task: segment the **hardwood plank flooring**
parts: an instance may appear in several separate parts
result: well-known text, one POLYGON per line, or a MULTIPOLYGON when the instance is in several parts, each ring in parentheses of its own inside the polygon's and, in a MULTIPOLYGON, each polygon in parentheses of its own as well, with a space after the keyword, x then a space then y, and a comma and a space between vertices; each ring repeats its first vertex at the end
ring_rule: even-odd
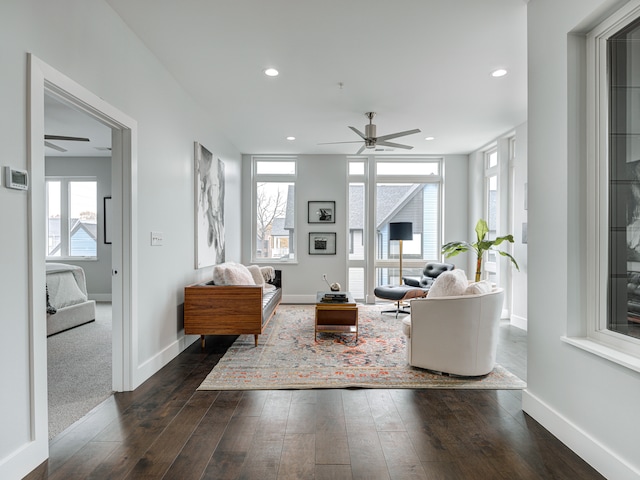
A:
MULTIPOLYGON (((604 478, 520 409, 521 391, 376 389, 243 391, 197 392, 197 388, 236 337, 207 337, 205 350, 196 342, 135 391, 115 394, 50 442, 50 458, 27 476, 26 480, 47 479, 217 479, 338 479, 394 479, 598 479, 604 478)), ((520 377, 526 380, 526 333, 504 323, 501 327, 498 362, 520 377)))

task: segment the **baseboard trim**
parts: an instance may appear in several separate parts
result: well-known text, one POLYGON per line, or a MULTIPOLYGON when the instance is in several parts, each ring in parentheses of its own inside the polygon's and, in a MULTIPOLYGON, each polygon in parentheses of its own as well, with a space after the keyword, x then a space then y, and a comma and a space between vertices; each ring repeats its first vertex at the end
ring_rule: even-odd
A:
POLYGON ((41 464, 48 458, 48 439, 47 442, 41 442, 29 441, 4 458, 0 459, 0 478, 24 478, 41 464))
POLYGON ((527 318, 516 315, 511 315, 510 320, 511 325, 526 331, 528 326, 528 322, 527 318))
POLYGON ((625 461, 595 438, 591 436, 529 391, 525 389, 522 393, 522 409, 600 473, 607 478, 622 480, 640 480, 640 471, 625 461))
POLYGON ((112 294, 88 294, 88 298, 89 300, 93 300, 97 302, 112 302, 112 294))
POLYGON ((176 357, 189 346, 200 338, 199 336, 189 335, 183 335, 160 352, 138 366, 135 372, 134 389, 138 387, 172 360, 176 357))
POLYGON ((283 295, 282 302, 284 304, 315 304, 316 300, 316 295, 293 295, 283 295))

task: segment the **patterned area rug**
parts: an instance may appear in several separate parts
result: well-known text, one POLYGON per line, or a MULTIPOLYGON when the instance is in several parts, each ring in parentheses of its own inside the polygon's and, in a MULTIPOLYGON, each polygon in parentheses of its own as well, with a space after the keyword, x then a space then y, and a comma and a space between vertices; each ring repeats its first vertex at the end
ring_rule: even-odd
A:
POLYGON ((447 377, 409 366, 406 361, 405 338, 402 332, 401 320, 392 314, 381 314, 382 306, 359 305, 359 337, 356 345, 354 334, 343 334, 319 333, 314 343, 314 305, 281 305, 265 331, 259 338, 259 346, 254 348, 254 335, 240 335, 197 390, 248 390, 271 389, 346 388, 353 387, 374 388, 525 389, 526 383, 499 365, 488 375, 481 377, 447 377))

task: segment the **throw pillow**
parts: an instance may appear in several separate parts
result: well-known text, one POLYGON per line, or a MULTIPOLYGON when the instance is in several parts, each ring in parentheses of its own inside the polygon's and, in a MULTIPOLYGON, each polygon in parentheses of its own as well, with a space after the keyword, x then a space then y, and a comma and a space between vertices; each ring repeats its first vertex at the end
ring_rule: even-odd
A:
POLYGON ((215 284, 220 285, 256 285, 251 274, 247 267, 241 264, 230 262, 225 263, 214 266, 213 279, 215 284))
POLYGON ((488 293, 492 291, 492 283, 488 280, 482 280, 482 281, 469 284, 464 293, 466 295, 471 295, 488 293))
POLYGON ((468 285, 468 281, 464 270, 454 269, 455 270, 442 272, 435 280, 429 290, 428 298, 452 296, 456 296, 463 295, 468 285))
POLYGON ((251 274, 255 284, 258 285, 264 285, 265 280, 261 272, 261 268, 259 266, 255 265, 248 265, 247 268, 251 274))

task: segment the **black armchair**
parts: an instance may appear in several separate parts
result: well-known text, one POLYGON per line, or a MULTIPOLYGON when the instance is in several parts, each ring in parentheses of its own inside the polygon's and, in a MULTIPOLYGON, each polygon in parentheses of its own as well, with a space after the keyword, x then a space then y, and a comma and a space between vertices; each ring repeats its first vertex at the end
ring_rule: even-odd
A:
POLYGON ((419 280, 414 278, 403 277, 403 281, 404 285, 427 289, 428 289, 438 276, 445 271, 450 271, 454 269, 455 265, 447 263, 437 263, 427 263, 423 270, 422 276, 419 280))

